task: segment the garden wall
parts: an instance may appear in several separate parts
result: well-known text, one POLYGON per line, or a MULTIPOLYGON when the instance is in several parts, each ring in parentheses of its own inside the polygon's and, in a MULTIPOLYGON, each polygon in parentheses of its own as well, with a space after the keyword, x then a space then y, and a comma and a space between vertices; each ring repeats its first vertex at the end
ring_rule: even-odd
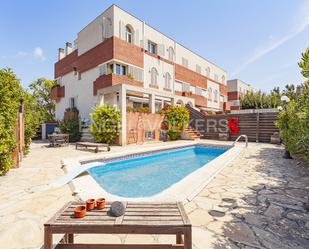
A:
POLYGON ((158 141, 160 138, 160 131, 162 127, 162 123, 164 119, 164 115, 160 114, 145 113, 133 112, 127 112, 126 116, 127 124, 127 144, 136 143, 142 143, 142 138, 144 138, 144 141, 151 141, 149 140, 158 141))

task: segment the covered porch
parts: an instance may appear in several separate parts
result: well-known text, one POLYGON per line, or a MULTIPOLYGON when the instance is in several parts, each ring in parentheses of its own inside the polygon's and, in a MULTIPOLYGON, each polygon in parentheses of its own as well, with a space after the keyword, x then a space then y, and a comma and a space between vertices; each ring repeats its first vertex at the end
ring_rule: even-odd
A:
POLYGON ((150 113, 154 114, 162 109, 167 105, 184 105, 188 104, 194 106, 195 102, 193 98, 186 97, 182 96, 178 96, 168 92, 164 92, 154 89, 147 89, 140 87, 130 85, 126 84, 118 84, 98 90, 97 95, 98 97, 97 104, 107 104, 113 106, 121 111, 121 134, 120 145, 127 145, 127 108, 137 108, 142 107, 149 108, 150 113))

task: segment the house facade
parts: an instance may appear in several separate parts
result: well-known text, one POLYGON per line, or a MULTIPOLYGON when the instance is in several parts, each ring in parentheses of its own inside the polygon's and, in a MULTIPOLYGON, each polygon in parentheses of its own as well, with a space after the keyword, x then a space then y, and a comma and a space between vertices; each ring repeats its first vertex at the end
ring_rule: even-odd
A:
POLYGON ((152 113, 160 110, 167 104, 190 105, 196 108, 218 111, 228 109, 227 88, 227 75, 225 70, 207 60, 150 26, 141 20, 113 4, 79 32, 73 46, 67 42, 65 48, 60 48, 58 52, 58 60, 55 64, 55 78, 58 82, 57 87, 52 89, 52 96, 56 101, 56 118, 61 120, 67 108, 76 107, 79 111, 81 118, 88 118, 94 107, 99 104, 108 104, 119 108, 122 113, 122 124, 126 123, 125 117, 127 107, 149 107, 152 113))
POLYGON ((254 88, 248 84, 238 79, 232 79, 234 80, 229 80, 227 81, 228 95, 228 102, 231 110, 237 110, 241 109, 240 102, 240 98, 241 94, 246 94, 246 93, 254 91, 254 88))

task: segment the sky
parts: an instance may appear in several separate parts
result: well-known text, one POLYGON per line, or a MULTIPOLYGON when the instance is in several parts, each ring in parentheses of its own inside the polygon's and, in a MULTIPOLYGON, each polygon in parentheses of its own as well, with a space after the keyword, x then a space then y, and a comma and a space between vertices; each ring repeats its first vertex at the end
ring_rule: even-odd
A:
POLYGON ((301 53, 309 46, 309 0, 197 0, 185 1, 163 0, 150 1, 134 0, 113 1, 105 0, 55 0, 51 1, 43 0, 15 0, 7 1, 1 0, 0 30, 0 68, 11 67, 25 87, 39 77, 53 78, 54 63, 57 59, 57 51, 59 47, 63 47, 66 41, 73 42, 80 30, 113 3, 126 10, 162 32, 226 70, 229 79, 239 78, 257 89, 268 91, 277 86, 283 87, 287 84, 298 84, 304 81, 297 64, 301 57, 301 53))

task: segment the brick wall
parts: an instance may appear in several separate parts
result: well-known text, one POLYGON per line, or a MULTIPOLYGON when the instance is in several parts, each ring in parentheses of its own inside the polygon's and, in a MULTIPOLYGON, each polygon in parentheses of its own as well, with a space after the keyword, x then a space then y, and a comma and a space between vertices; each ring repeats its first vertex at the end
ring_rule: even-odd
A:
POLYGON ((207 99, 203 96, 198 95, 194 94, 191 94, 191 97, 195 99, 195 105, 203 107, 207 107, 207 99))
POLYGON ((106 87, 118 84, 124 83, 135 86, 142 87, 144 86, 143 82, 137 81, 133 79, 123 75, 120 75, 112 73, 113 74, 103 75, 101 76, 96 79, 93 83, 93 94, 96 95, 98 90, 106 87))
POLYGON ((239 100, 239 93, 236 91, 232 92, 228 92, 228 101, 237 100, 239 100))
POLYGON ((143 67, 143 54, 142 49, 137 46, 126 42, 116 37, 112 37, 107 39, 93 48, 79 56, 77 50, 75 50, 70 54, 59 61, 55 63, 55 78, 62 76, 74 70, 74 68, 79 72, 84 72, 93 68, 113 58, 118 59, 131 64, 141 67, 143 67))
POLYGON ((55 86, 57 87, 53 87, 51 90, 51 99, 56 100, 56 101, 63 97, 65 97, 65 86, 55 86))
POLYGON ((119 38, 115 37, 113 37, 113 57, 122 61, 135 65, 139 67, 143 67, 144 65, 144 59, 143 52, 142 48, 139 47, 133 44, 131 44, 119 38))
POLYGON ((207 77, 206 77, 191 70, 187 68, 177 64, 175 64, 175 79, 178 80, 190 83, 195 86, 201 87, 203 88, 207 88, 207 77))

